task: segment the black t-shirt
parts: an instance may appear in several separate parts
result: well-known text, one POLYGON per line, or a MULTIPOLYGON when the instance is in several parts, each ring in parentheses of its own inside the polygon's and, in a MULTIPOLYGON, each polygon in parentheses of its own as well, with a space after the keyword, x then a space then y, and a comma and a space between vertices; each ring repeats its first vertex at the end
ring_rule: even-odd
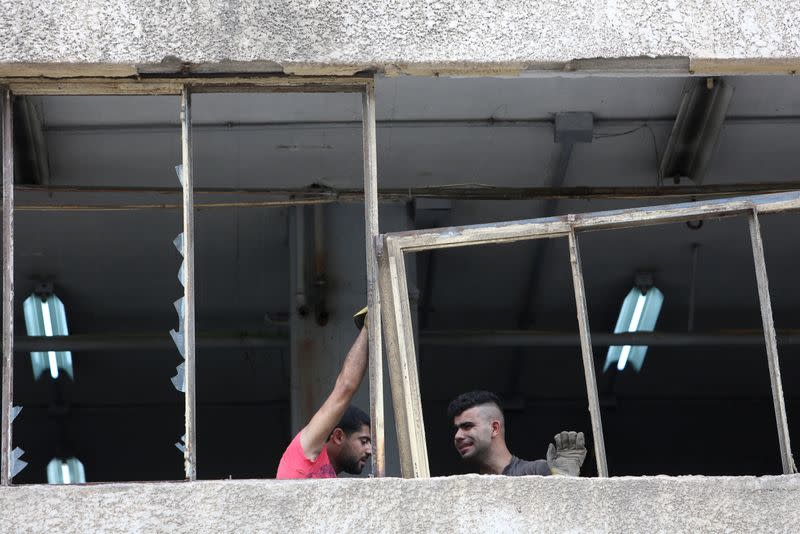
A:
POLYGON ((510 462, 503 470, 502 475, 513 476, 536 475, 547 476, 552 474, 546 460, 541 459, 532 461, 523 460, 513 455, 510 462))

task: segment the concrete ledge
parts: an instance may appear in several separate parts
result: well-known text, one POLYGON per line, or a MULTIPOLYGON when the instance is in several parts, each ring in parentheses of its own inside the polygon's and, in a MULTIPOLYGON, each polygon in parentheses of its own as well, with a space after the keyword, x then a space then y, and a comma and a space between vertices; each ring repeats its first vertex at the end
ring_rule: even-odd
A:
POLYGON ((0 522, 3 532, 290 532, 530 532, 795 532, 800 524, 800 475, 765 477, 626 477, 606 479, 581 479, 528 477, 518 478, 469 475, 425 480, 392 479, 292 481, 259 480, 113 484, 78 486, 19 486, 0 489, 0 522))
MULTIPOLYGON (((73 65, 112 65, 111 71, 174 71, 174 65, 201 65, 208 70, 251 69, 258 65, 270 72, 316 75, 346 74, 366 69, 416 73, 448 72, 509 73, 545 65, 565 65, 573 59, 611 58, 772 59, 795 64, 800 55, 797 3, 774 0, 606 0, 540 0, 536 1, 422 0, 316 0, 312 2, 274 0, 207 2, 153 2, 149 0, 46 0, 35 2, 5 2, 0 21, 0 62, 31 74, 53 63, 59 73, 73 65)), ((772 65, 784 74, 794 69, 772 65)))

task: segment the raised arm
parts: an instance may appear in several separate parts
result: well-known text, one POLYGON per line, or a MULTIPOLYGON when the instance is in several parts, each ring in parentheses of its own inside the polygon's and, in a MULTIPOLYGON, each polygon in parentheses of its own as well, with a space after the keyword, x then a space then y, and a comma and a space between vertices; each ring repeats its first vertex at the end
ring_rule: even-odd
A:
POLYGON ((301 430, 300 441, 304 454, 310 461, 314 461, 321 452, 329 436, 343 415, 360 385, 364 376, 368 360, 368 337, 366 328, 362 328, 356 340, 350 349, 344 361, 333 390, 325 401, 306 426, 301 430))

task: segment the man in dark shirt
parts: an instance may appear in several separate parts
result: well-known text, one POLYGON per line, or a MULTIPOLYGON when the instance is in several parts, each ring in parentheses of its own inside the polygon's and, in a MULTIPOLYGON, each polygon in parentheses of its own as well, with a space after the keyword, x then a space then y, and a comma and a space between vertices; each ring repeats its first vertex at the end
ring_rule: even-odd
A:
POLYGON ((498 474, 514 476, 527 475, 558 475, 579 476, 581 467, 586 455, 585 441, 583 432, 562 432, 554 437, 555 445, 550 443, 545 459, 530 461, 523 460, 511 454, 505 442, 505 422, 499 399, 493 393, 486 391, 472 391, 458 396, 448 406, 448 415, 452 418, 455 429, 454 444, 463 459, 475 465, 480 474, 498 474))

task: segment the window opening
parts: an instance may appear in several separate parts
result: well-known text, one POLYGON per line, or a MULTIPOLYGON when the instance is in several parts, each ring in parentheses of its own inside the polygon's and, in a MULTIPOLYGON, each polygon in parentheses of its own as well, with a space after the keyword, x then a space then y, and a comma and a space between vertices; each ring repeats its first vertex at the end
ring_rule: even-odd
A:
MULTIPOLYGON (((375 279, 377 271, 372 251, 373 237, 377 235, 377 191, 375 133, 375 106, 373 80, 367 77, 280 77, 235 79, 217 78, 147 79, 119 85, 110 85, 103 81, 48 80, 34 83, 13 82, 2 92, 4 221, 3 230, 4 252, 13 251, 14 178, 11 103, 14 96, 49 96, 154 95, 181 96, 181 165, 178 172, 183 202, 151 206, 134 204, 114 205, 73 205, 74 211, 120 211, 183 208, 183 242, 176 245, 186 261, 179 274, 185 295, 175 305, 181 325, 172 336, 177 348, 183 348, 184 377, 180 377, 180 368, 175 381, 185 389, 185 433, 178 443, 184 454, 186 479, 196 479, 194 312, 194 275, 193 271, 194 223, 194 194, 192 162, 191 93, 295 92, 300 93, 356 93, 362 96, 362 117, 367 233, 365 237, 372 281, 368 291, 371 310, 379 311, 375 279)), ((12 451, 12 421, 18 410, 12 412, 13 386, 13 293, 14 273, 13 254, 5 253, 4 257, 3 346, 2 451, 0 455, 1 485, 7 485, 18 471, 23 451, 17 448, 12 451)), ((383 430, 380 332, 376 324, 370 328, 371 406, 375 451, 373 455, 373 472, 380 477, 383 473, 383 430)), ((73 376, 71 353, 62 346, 48 344, 53 350, 29 350, 37 354, 36 373, 54 378, 64 375, 73 376)), ((62 310, 54 304, 36 309, 33 300, 27 306, 28 315, 41 325, 39 337, 67 337, 65 312, 62 331, 56 326, 62 310)), ((278 207, 284 205, 281 200, 261 202, 242 202, 243 206, 278 207)), ((135 193, 148 191, 138 186, 118 187, 114 191, 135 193)), ((235 207, 228 203, 207 203, 211 207, 235 207)), ((80 339, 75 343, 91 345, 94 340, 80 339)), ((294 196, 289 196, 289 205, 298 202, 294 196)), ((329 202, 328 194, 315 194, 329 202)), ((175 442, 173 437, 168 441, 170 450, 175 442)), ((162 131, 171 130, 173 124, 168 124, 162 131)), ((136 340, 146 345, 153 341, 136 340)))
POLYGON ((599 476, 607 476, 600 411, 581 263, 576 233, 583 231, 622 228, 736 216, 748 216, 751 245, 756 274, 766 350, 783 470, 787 474, 795 472, 791 449, 779 367, 776 338, 773 320, 758 217, 762 213, 774 213, 800 209, 800 192, 791 192, 650 207, 637 208, 508 222, 411 231, 384 234, 379 254, 380 288, 383 305, 381 314, 386 344, 403 476, 423 478, 430 476, 420 394, 404 256, 408 252, 516 241, 541 238, 568 237, 574 289, 592 428, 599 476))

